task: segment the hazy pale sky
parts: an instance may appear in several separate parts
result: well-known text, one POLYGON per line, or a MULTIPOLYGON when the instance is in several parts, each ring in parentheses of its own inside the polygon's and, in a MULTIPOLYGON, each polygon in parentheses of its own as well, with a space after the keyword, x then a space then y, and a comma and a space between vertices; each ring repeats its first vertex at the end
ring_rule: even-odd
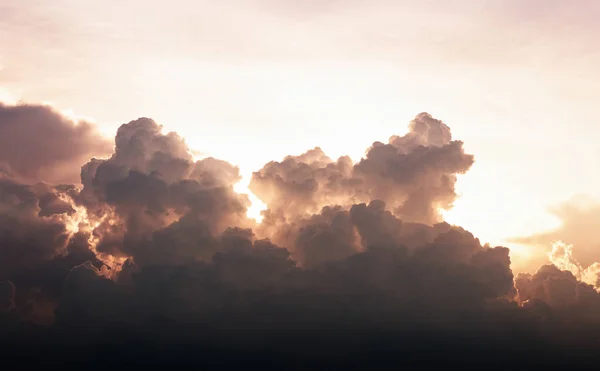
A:
POLYGON ((358 160, 373 141, 404 133, 408 122, 419 112, 426 111, 450 125, 455 138, 463 140, 467 151, 476 155, 475 167, 459 180, 458 189, 462 195, 446 218, 472 231, 485 242, 502 243, 506 237, 535 234, 558 224, 547 210, 579 193, 600 199, 600 105, 596 104, 600 95, 600 1, 518 0, 410 0, 176 0, 164 1, 142 0, 0 0, 0 100, 51 101, 58 109, 71 109, 78 115, 92 118, 111 136, 120 124, 142 116, 151 117, 168 129, 178 131, 195 150, 238 164, 246 176, 267 162, 320 145, 332 158, 346 153, 358 160))

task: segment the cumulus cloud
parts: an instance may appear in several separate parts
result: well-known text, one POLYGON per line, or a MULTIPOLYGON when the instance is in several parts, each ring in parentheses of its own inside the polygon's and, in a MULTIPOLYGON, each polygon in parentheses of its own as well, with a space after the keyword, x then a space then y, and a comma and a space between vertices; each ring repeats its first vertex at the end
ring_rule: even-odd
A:
POLYGON ((184 140, 175 133, 162 134, 162 127, 150 119, 142 118, 120 126, 115 139, 115 150, 112 156, 105 160, 93 160, 82 167, 83 188, 77 200, 100 221, 93 231, 98 238, 97 250, 108 254, 132 258, 139 264, 158 262, 180 262, 199 259, 209 260, 214 252, 215 238, 231 225, 249 226, 251 222, 245 216, 249 201, 246 195, 239 195, 233 191, 233 186, 241 179, 238 168, 226 162, 211 158, 194 161, 184 140), (102 219, 106 214, 111 217, 102 219))
MULTIPOLYGON (((130 344, 130 359, 156 348, 196 364, 228 354, 264 356, 285 359, 299 351, 321 366, 343 349, 346 359, 364 357, 372 367, 375 354, 401 355, 407 363, 435 358, 444 362, 463 362, 464 349, 478 349, 469 362, 488 360, 499 347, 508 354, 507 364, 525 356, 555 364, 591 344, 554 342, 558 339, 578 339, 578 332, 564 333, 574 322, 584 327, 598 320, 597 265, 585 267, 574 257, 570 245, 556 244, 548 257, 552 264, 541 267, 536 273, 513 276, 508 248, 484 245, 468 230, 443 222, 438 211, 452 207, 457 176, 469 170, 475 158, 464 152, 462 142, 453 140, 448 125, 423 112, 410 122, 408 134, 373 144, 356 164, 346 156, 334 161, 317 148, 267 164, 253 175, 251 188, 267 205, 261 225, 245 217, 250 200, 232 188, 241 179, 237 166, 210 157, 195 162, 184 140, 146 117, 121 125, 115 137, 114 151, 103 159, 91 158, 80 168, 81 186, 45 183, 12 160, 0 175, 0 320, 29 340, 35 339, 51 358, 81 356, 84 362, 102 363, 92 354, 106 354, 121 342, 130 344), (49 327, 19 327, 23 322, 52 323, 49 327), (318 345, 316 338, 328 339, 328 346, 318 345), (79 349, 65 356, 64 349, 79 349)), ((65 121, 43 121, 52 130, 65 130, 65 121)), ((64 161, 75 165, 79 154, 64 161)), ((8 341, 4 349, 21 349, 8 341)), ((16 137, 12 140, 28 142, 29 137, 16 137)), ((46 166, 41 163, 32 165, 34 170, 46 166)))
POLYGON ((382 199, 402 220, 429 223, 440 221, 439 210, 451 208, 456 196, 454 188, 457 174, 465 173, 474 162, 474 157, 464 153, 462 141, 453 141, 448 126, 426 113, 420 113, 409 125, 409 132, 403 136, 392 136, 387 143, 375 142, 367 151, 365 157, 355 164, 347 157, 342 157, 335 161, 326 156, 319 147, 298 156, 288 156, 281 162, 271 162, 254 174, 249 188, 268 206, 271 211, 288 217, 304 213, 313 213, 325 206, 333 204, 345 205, 382 199))
POLYGON ((592 286, 577 280, 576 276, 569 271, 562 271, 554 265, 544 265, 534 274, 519 274, 515 280, 515 286, 519 294, 519 298, 524 308, 545 316, 554 316, 570 322, 578 322, 583 323, 590 320, 589 324, 596 324, 600 319, 600 295, 592 286))
MULTIPOLYGON (((367 296, 376 301, 368 311, 399 310, 409 316, 426 312, 433 318, 444 318, 490 299, 511 297, 512 275, 507 249, 484 246, 469 232, 445 223, 436 223, 437 211, 418 218, 407 217, 408 210, 435 210, 452 204, 438 200, 455 197, 453 186, 456 174, 467 170, 474 159, 462 151, 462 143, 451 140, 450 128, 427 114, 421 114, 410 123, 408 135, 392 137, 387 145, 375 143, 359 163, 353 164, 346 156, 334 163, 318 147, 299 156, 268 164, 254 175, 253 186, 268 205, 263 224, 253 230, 244 216, 248 200, 232 191, 232 185, 239 180, 238 170, 227 163, 210 158, 193 162, 184 141, 173 133, 163 134, 160 126, 148 118, 138 119, 122 126, 115 137, 115 152, 108 160, 93 160, 82 168, 83 189, 77 199, 94 218, 109 213, 94 229, 97 252, 129 258, 129 264, 120 274, 123 287, 109 282, 97 269, 84 266, 78 268, 110 290, 132 290, 112 309, 92 314, 128 318, 128 312, 134 307, 139 321, 143 307, 149 317, 158 315, 174 319, 198 320, 204 316, 231 316, 230 310, 253 320, 268 319, 261 310, 274 314, 277 306, 292 306, 289 319, 332 317, 354 297, 367 296), (429 194, 423 189, 438 181, 451 188, 438 187, 429 194), (166 277, 174 279, 163 289, 166 277), (259 296, 271 304, 256 302, 259 296), (366 263, 373 271, 364 272, 366 263), (446 302, 443 310, 436 304, 446 302)), ((368 309, 353 301, 357 315, 368 309)), ((60 313, 70 313, 78 305, 70 305, 71 309, 62 309, 60 313)))
POLYGON ((80 167, 92 157, 103 157, 111 152, 111 144, 101 136, 93 125, 84 121, 75 122, 48 106, 40 105, 21 105, 11 106, 0 103, 0 172, 9 174, 14 178, 26 182, 35 182, 42 181, 55 184, 64 183, 78 183, 80 176, 80 167))

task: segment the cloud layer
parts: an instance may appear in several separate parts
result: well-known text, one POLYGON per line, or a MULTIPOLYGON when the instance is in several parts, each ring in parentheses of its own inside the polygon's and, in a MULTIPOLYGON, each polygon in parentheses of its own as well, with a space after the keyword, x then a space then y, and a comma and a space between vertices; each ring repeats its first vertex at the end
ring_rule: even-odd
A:
POLYGON ((45 106, 1 107, 0 130, 10 134, 11 147, 0 154, 5 166, 0 176, 0 314, 9 337, 15 334, 25 343, 7 342, 16 355, 31 349, 42 349, 58 364, 86 356, 81 362, 105 363, 94 354, 120 348, 125 338, 133 342, 129 357, 143 363, 141 353, 157 347, 166 356, 193 363, 213 362, 223 354, 260 359, 270 352, 278 363, 299 352, 305 365, 352 359, 390 361, 392 352, 409 357, 397 363, 427 363, 426 353, 436 354, 440 362, 478 363, 487 360, 496 347, 508 353, 501 364, 563 362, 574 351, 589 351, 596 343, 583 342, 577 329, 597 325, 600 297, 596 290, 597 267, 586 268, 574 259, 568 245, 556 245, 550 257, 552 262, 532 274, 512 275, 508 248, 483 245, 470 232, 442 221, 439 211, 453 207, 456 177, 467 172, 475 160, 451 134, 450 127, 425 112, 414 117, 405 135, 374 143, 357 164, 345 156, 334 161, 318 148, 268 164, 254 173, 250 188, 267 206, 261 225, 246 217, 249 199, 232 188, 241 178, 237 167, 212 157, 194 161, 184 140, 175 133, 164 133, 160 125, 145 117, 123 124, 116 134, 113 153, 79 164, 82 158, 107 148, 89 123, 74 124, 45 106), (74 166, 82 178, 73 185, 60 185, 65 166, 74 166), (326 352, 315 344, 318 336, 331 342, 326 352), (479 349, 469 359, 459 355, 469 349, 479 349), (47 134, 26 135, 21 126, 47 134), (16 153, 34 153, 25 163, 16 153), (203 359, 186 358, 199 353, 203 359))

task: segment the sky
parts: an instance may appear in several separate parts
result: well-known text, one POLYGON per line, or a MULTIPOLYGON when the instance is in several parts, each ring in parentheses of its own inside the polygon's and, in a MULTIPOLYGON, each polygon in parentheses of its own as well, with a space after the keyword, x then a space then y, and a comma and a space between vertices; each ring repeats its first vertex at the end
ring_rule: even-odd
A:
POLYGON ((198 1, 0 0, 0 344, 5 360, 66 367, 127 365, 212 366, 299 368, 343 367, 380 368, 459 364, 515 369, 523 367, 597 365, 600 352, 600 175, 599 77, 600 5, 599 1, 565 1, 241 0, 198 1))
POLYGON ((0 0, 0 101, 49 102, 60 110, 93 120, 105 135, 112 137, 120 125, 140 117, 150 117, 170 131, 177 131, 198 156, 214 156, 239 166, 245 181, 268 161, 319 146, 332 158, 347 154, 357 161, 374 140, 386 141, 392 135, 406 133, 408 122, 423 110, 451 126, 453 137, 465 142, 465 151, 475 155, 475 164, 456 184, 460 196, 453 209, 445 213, 446 220, 463 226, 485 242, 512 246, 516 268, 531 252, 519 245, 539 241, 549 252, 551 240, 535 237, 561 225, 561 213, 552 212, 574 197, 600 198, 600 125, 600 109, 595 102, 600 94, 599 50, 600 29, 596 24, 600 14, 600 2, 584 0, 572 2, 554 0, 430 1, 374 0, 370 1, 182 0, 163 1, 125 0, 107 6, 104 0, 0 0))

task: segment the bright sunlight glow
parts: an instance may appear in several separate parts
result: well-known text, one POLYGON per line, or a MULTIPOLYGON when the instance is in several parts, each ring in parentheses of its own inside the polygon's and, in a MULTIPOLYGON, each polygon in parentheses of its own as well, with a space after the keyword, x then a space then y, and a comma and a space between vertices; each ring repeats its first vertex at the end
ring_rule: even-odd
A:
POLYGON ((234 185, 234 189, 237 193, 244 194, 248 195, 251 204, 247 211, 247 217, 254 219, 257 223, 261 223, 263 217, 261 214, 261 212, 267 209, 267 206, 255 195, 250 191, 248 187, 251 179, 249 176, 243 176, 241 181, 234 185))

